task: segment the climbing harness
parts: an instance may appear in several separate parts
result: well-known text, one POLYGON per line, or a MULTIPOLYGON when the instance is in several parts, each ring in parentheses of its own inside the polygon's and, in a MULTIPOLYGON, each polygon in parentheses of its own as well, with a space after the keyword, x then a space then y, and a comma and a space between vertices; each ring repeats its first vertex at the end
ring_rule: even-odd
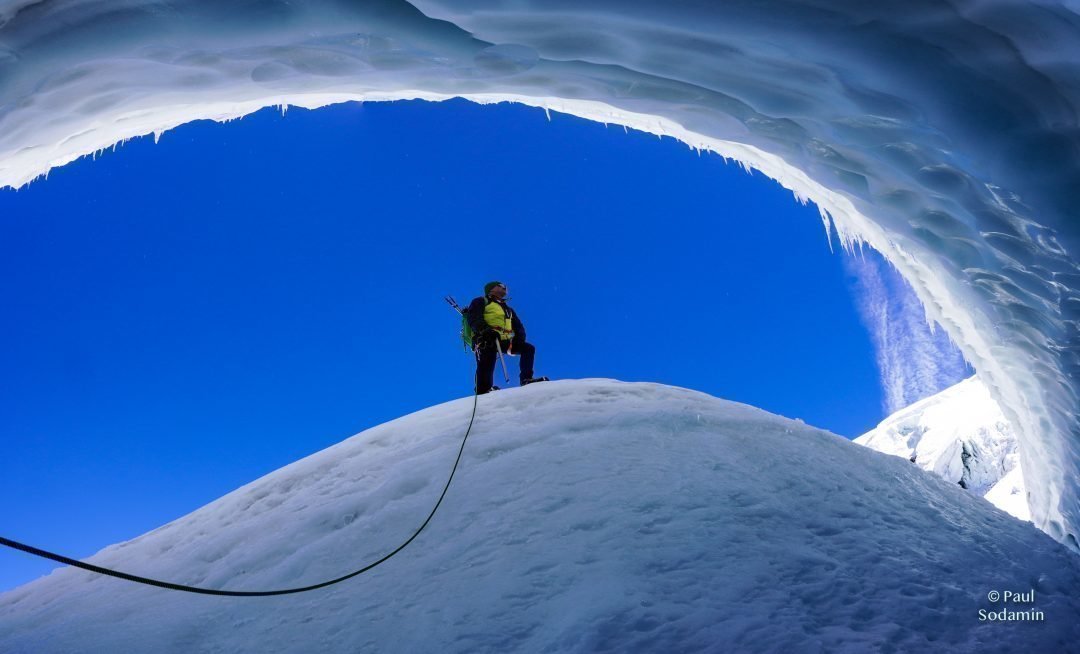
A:
POLYGON ((411 543, 424 529, 434 516, 445 496, 460 462, 464 448, 474 423, 478 401, 474 377, 474 401, 469 422, 455 461, 448 479, 436 503, 427 517, 415 532, 395 549, 376 561, 342 576, 316 584, 300 587, 261 591, 236 591, 197 587, 163 581, 127 573, 87 563, 0 536, 0 544, 23 552, 96 573, 165 589, 209 595, 240 597, 271 596, 291 594, 311 591, 336 584, 366 572, 387 561, 411 543))

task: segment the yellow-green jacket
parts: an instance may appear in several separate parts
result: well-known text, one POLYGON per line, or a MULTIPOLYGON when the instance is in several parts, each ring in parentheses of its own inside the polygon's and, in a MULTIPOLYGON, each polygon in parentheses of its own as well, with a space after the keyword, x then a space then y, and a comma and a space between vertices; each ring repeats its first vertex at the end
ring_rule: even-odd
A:
POLYGON ((513 309, 504 302, 489 298, 478 297, 471 302, 467 311, 469 323, 474 335, 474 343, 492 330, 498 332, 501 340, 510 340, 512 335, 514 340, 525 340, 525 328, 513 309))

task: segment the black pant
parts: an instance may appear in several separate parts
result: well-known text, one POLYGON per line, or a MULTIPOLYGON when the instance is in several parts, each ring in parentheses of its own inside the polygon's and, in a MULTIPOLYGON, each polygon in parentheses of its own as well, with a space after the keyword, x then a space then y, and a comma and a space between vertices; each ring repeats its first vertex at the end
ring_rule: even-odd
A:
MULTIPOLYGON (((479 348, 476 377, 476 392, 480 394, 487 393, 492 389, 494 370, 497 363, 498 355, 494 339, 481 343, 479 348)), ((519 370, 520 380, 524 381, 533 377, 533 369, 535 354, 535 346, 521 339, 515 339, 511 342, 506 340, 500 341, 500 345, 504 354, 509 350, 516 355, 520 355, 519 370)))

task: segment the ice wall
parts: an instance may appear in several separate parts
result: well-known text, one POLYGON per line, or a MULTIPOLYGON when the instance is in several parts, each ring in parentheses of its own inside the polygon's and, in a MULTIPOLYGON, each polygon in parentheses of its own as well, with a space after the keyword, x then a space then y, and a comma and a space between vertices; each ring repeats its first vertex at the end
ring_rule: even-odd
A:
POLYGON ((1033 522, 1058 539, 1080 549, 1080 448, 1078 332, 1080 313, 1080 231, 1071 218, 1080 195, 1080 23, 1074 3, 925 0, 884 3, 842 0, 709 1, 557 0, 441 0, 305 1, 0 0, 0 185, 19 186, 59 165, 131 137, 159 132, 197 118, 228 119, 274 104, 317 106, 348 100, 466 97, 481 102, 512 100, 674 137, 754 166, 820 207, 845 243, 866 242, 893 263, 962 350, 1017 427, 1033 522))

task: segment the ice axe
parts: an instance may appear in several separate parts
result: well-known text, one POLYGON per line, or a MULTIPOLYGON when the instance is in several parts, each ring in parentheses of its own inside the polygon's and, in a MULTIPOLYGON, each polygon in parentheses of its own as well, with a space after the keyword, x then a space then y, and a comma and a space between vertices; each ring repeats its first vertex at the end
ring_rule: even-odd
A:
POLYGON ((508 371, 498 335, 496 334, 495 343, 498 353, 499 360, 503 368, 505 382, 509 385, 510 381, 508 371))

